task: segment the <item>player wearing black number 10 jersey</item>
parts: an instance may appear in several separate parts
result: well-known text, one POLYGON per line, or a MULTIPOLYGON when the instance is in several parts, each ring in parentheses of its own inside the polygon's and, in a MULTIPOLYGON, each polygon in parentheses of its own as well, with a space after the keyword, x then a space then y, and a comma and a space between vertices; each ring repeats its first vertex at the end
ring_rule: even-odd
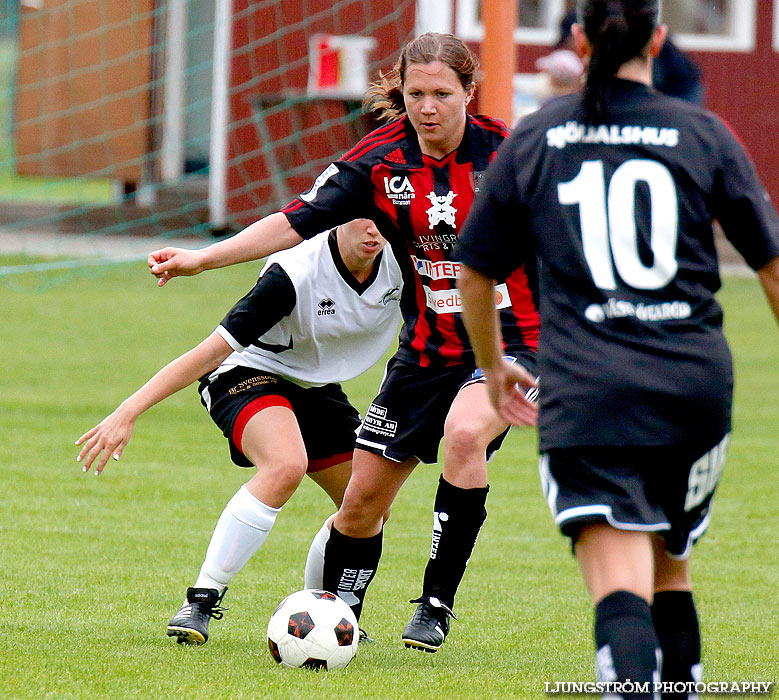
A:
POLYGON ((508 420, 523 401, 514 384, 531 385, 530 376, 501 362, 491 307, 491 285, 532 254, 538 257, 539 303, 540 469, 544 493, 556 523, 571 540, 594 604, 599 680, 634 682, 625 698, 652 698, 652 680, 691 683, 700 679, 700 639, 687 562, 691 547, 707 528, 712 497, 722 471, 730 429, 733 380, 731 356, 722 330, 722 311, 713 296, 720 285, 713 231, 714 219, 759 277, 779 319, 779 220, 739 142, 718 118, 694 105, 660 95, 651 88, 651 58, 659 52, 665 36, 657 0, 580 0, 574 34, 580 53, 590 59, 584 95, 563 97, 522 120, 486 173, 458 245, 465 322, 496 406, 508 420))

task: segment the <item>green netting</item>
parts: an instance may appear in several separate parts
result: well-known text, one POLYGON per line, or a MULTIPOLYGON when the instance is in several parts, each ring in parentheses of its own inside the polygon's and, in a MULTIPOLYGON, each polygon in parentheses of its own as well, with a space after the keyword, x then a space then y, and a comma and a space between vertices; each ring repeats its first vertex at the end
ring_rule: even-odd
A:
POLYGON ((41 279, 64 279, 73 274, 95 274, 101 265, 145 257, 147 251, 166 244, 204 245, 285 204, 284 198, 303 190, 327 163, 346 149, 365 124, 356 102, 342 107, 295 98, 305 92, 309 67, 308 42, 315 33, 352 34, 378 38, 369 63, 371 78, 391 64, 398 47, 413 34, 414 1, 233 0, 231 66, 229 91, 227 217, 216 230, 208 209, 215 9, 214 0, 186 0, 185 35, 172 37, 184 54, 182 103, 183 125, 178 174, 163 176, 169 62, 168 25, 173 1, 49 0, 41 3, 0 0, 0 255, 26 255, 5 265, 0 259, 0 279, 18 281, 26 275, 41 279), (270 94, 282 97, 266 107, 259 121, 256 98, 270 94), (134 247, 119 245, 132 239, 134 247))

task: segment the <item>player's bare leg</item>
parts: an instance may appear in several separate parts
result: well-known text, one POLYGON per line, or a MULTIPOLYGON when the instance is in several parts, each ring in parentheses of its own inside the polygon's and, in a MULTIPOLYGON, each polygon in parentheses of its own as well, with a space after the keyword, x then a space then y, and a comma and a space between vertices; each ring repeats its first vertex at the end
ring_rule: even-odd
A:
POLYGON ((692 591, 692 584, 689 567, 689 559, 680 559, 669 556, 665 548, 664 540, 658 536, 654 536, 652 541, 654 558, 654 585, 655 595, 659 592, 679 590, 684 591, 692 591))
POLYGON ((167 634, 181 643, 200 645, 207 641, 210 618, 222 618, 221 601, 230 581, 265 541, 281 508, 295 491, 306 472, 307 462, 306 452, 297 422, 291 410, 280 406, 271 406, 255 414, 245 425, 239 448, 256 467, 256 473, 230 500, 219 518, 207 550, 206 556, 195 584, 187 590, 186 601, 168 624, 167 634))
POLYGON ((488 445, 508 427, 491 405, 485 383, 469 384, 460 390, 451 407, 446 420, 444 431, 444 461, 443 476, 449 483, 462 489, 485 488, 488 484, 488 476, 486 456, 488 445))
MULTIPOLYGON (((702 676, 700 631, 697 613, 694 602, 688 560, 674 559, 667 554, 664 541, 659 537, 653 537, 655 569, 655 592, 652 607, 652 617, 663 655, 662 676, 663 683, 688 683, 700 681, 702 676)), ((663 694, 663 700, 687 698, 687 694, 663 694)))
POLYGON ((488 490, 488 477, 486 455, 489 444, 508 427, 491 406, 485 384, 479 383, 466 386, 458 394, 449 411, 444 427, 444 467, 435 500, 431 551, 424 578, 422 596, 411 601, 418 603, 415 613, 403 632, 403 640, 407 647, 434 652, 442 645, 449 631, 449 619, 453 614, 454 599, 486 514, 485 504, 488 490))
POLYGON ((319 471, 309 471, 308 476, 324 490, 331 499, 338 509, 343 501, 343 496, 350 478, 352 470, 352 461, 350 460, 319 471))
POLYGON ((354 538, 366 538, 374 536, 381 531, 385 514, 389 511, 398 492, 417 464, 417 459, 411 458, 403 462, 397 462, 376 454, 357 448, 354 453, 352 472, 341 507, 335 517, 334 524, 341 533, 354 538))
POLYGON ((294 414, 290 409, 280 406, 271 406, 255 414, 246 424, 242 438, 241 450, 256 467, 257 471, 246 485, 250 494, 260 501, 273 508, 281 508, 294 493, 305 475, 308 463, 305 446, 294 414))
POLYGON ((575 546, 575 552, 587 588, 593 601, 597 603, 611 593, 622 590, 628 591, 650 603, 652 599, 654 576, 653 552, 650 535, 642 532, 616 529, 605 523, 600 522, 586 525, 582 528, 575 546))
POLYGON ((650 607, 654 585, 654 559, 651 539, 649 533, 616 529, 605 523, 600 522, 585 525, 580 532, 574 548, 585 583, 595 605, 595 628, 596 656, 599 680, 624 682, 629 679, 635 684, 647 687, 649 692, 623 695, 627 699, 635 700, 654 697, 652 683, 656 680, 661 656, 650 607))
MULTIPOLYGON (((307 558, 305 570, 304 588, 323 588, 323 569, 326 544, 330 536, 330 530, 336 514, 332 514, 325 521, 312 541, 307 558)), ((351 461, 317 472, 309 472, 309 476, 321 486, 329 495, 338 508, 342 504, 344 493, 351 474, 352 465, 351 461)), ((390 510, 388 509, 382 517, 385 524, 389 516, 390 510)))

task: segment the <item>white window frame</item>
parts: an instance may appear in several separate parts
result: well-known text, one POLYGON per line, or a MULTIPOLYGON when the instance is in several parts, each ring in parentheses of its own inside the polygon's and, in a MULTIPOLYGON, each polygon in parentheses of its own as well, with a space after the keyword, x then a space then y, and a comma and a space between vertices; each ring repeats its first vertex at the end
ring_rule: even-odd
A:
MULTIPOLYGON (((553 45, 557 42, 559 33, 559 25, 564 13, 564 0, 547 0, 548 5, 547 12, 550 22, 547 28, 531 28, 517 27, 514 32, 514 42, 525 45, 553 45)), ((477 15, 478 0, 457 0, 456 23, 456 34, 465 41, 482 41, 484 37, 484 29, 477 15)))
MULTIPOLYGON (((755 49, 756 19, 756 0, 733 0, 734 20, 733 33, 725 35, 683 34, 674 34, 674 41, 681 49, 699 51, 718 51, 749 52, 755 49)), ((559 20, 563 17, 564 7, 564 0, 548 0, 549 5, 548 10, 549 16, 556 18, 548 28, 517 28, 514 33, 514 42, 525 45, 554 45, 558 39, 559 29, 559 20)), ((455 31, 462 39, 470 41, 483 41, 484 29, 477 17, 478 0, 457 0, 456 23, 455 31)), ((779 52, 779 0, 774 2, 774 48, 779 52)))
POLYGON ((774 0, 773 25, 773 47, 775 51, 779 51, 779 0, 774 0))
POLYGON ((420 35, 427 32, 452 33, 453 29, 453 20, 454 4, 455 0, 417 0, 416 5, 416 34, 420 35))
MULTIPOLYGON (((756 0, 732 0, 734 15, 734 26, 732 34, 722 35, 700 34, 673 34, 674 42, 683 50, 704 51, 717 51, 750 52, 754 50, 756 39, 756 0)), ((776 19, 774 23, 775 38, 776 36, 776 19)))

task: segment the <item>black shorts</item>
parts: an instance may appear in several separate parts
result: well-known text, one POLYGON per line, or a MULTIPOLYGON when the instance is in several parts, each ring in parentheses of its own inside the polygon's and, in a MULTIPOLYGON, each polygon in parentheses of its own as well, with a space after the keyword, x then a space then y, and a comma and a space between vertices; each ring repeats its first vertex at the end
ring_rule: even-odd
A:
MULTIPOLYGON (((437 462, 439 444, 444 432, 445 421, 454 400, 461 388, 470 384, 484 381, 481 371, 472 363, 440 368, 424 367, 394 357, 389 361, 378 395, 369 407, 358 434, 356 447, 398 462, 414 457, 425 463, 437 462)), ((535 375, 535 354, 529 351, 509 355, 535 375)), ((491 441, 487 451, 488 458, 501 446, 508 429, 491 441)))
POLYGON ((244 427, 251 417, 264 408, 275 405, 288 407, 294 414, 300 429, 309 460, 308 472, 318 471, 352 459, 356 431, 360 423, 360 416, 338 384, 329 384, 321 387, 303 388, 281 377, 252 368, 236 367, 218 376, 209 383, 207 376, 201 380, 199 389, 202 403, 229 442, 231 458, 237 466, 250 467, 254 466, 238 447, 244 427))
POLYGON ((617 529, 656 532, 665 539, 667 553, 674 558, 684 559, 689 556, 692 546, 705 532, 709 524, 711 502, 723 470, 729 434, 716 445, 608 447, 581 447, 549 450, 541 454, 539 468, 543 490, 556 524, 575 544, 582 526, 594 522, 606 522, 617 529))

